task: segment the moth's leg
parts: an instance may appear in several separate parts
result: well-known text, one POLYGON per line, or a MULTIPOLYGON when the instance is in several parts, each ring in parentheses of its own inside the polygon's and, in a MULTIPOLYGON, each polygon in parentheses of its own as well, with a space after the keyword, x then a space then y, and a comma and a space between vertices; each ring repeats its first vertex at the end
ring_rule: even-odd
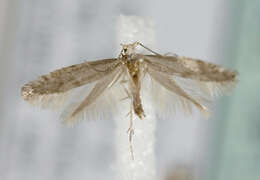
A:
POLYGON ((132 160, 134 160, 134 156, 133 149, 132 139, 134 134, 133 121, 133 98, 132 100, 131 96, 129 92, 125 86, 123 85, 126 83, 128 83, 128 81, 124 79, 119 83, 122 85, 122 86, 127 95, 128 96, 120 100, 122 100, 131 99, 131 104, 129 113, 126 115, 129 116, 130 120, 130 124, 128 129, 127 132, 129 137, 130 149, 131 156, 132 160))
POLYGON ((151 52, 156 55, 160 56, 164 56, 156 52, 145 46, 141 43, 139 42, 134 42, 138 45, 139 45, 145 49, 151 52))
POLYGON ((129 115, 130 119, 130 125, 128 130, 127 131, 127 132, 129 135, 130 151, 132 160, 134 160, 134 156, 133 149, 132 139, 134 134, 133 121, 133 108, 131 104, 129 115))
POLYGON ((134 134, 133 121, 133 111, 132 106, 129 113, 128 112, 130 119, 130 125, 127 131, 128 134, 129 132, 129 140, 131 143, 132 139, 132 135, 134 134))

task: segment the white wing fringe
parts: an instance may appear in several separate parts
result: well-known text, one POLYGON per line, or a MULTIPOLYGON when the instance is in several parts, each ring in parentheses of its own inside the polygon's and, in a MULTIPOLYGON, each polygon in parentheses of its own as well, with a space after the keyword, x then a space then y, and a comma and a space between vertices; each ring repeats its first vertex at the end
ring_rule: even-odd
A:
POLYGON ((42 108, 45 109, 59 110, 66 104, 69 99, 73 96, 75 89, 73 89, 64 93, 58 93, 46 95, 39 95, 34 97, 29 100, 28 99, 28 103, 34 106, 37 106, 42 108))
MULTIPOLYGON (((145 80, 142 87, 143 93, 150 92, 153 105, 157 110, 157 114, 163 118, 167 118, 175 116, 177 112, 182 112, 186 115, 191 115, 195 107, 193 103, 185 98, 180 96, 173 92, 168 90, 161 85, 150 77, 146 75, 145 80)), ((190 96, 198 102, 200 103, 201 107, 199 109, 203 116, 207 119, 209 118, 211 113, 210 108, 214 99, 218 96, 230 93, 230 92, 235 85, 237 81, 231 82, 223 82, 219 83, 215 82, 205 82, 188 79, 175 76, 172 76, 172 78, 177 84, 181 88, 190 96)))
POLYGON ((120 86, 120 83, 115 83, 121 80, 120 74, 123 71, 119 68, 107 76, 102 80, 76 88, 70 90, 65 93, 61 93, 46 95, 42 95, 36 96, 28 101, 32 105, 50 109, 57 111, 61 111, 60 119, 65 123, 69 125, 72 125, 82 120, 91 120, 108 119, 107 117, 118 111, 121 107, 117 105, 120 103, 120 99, 124 98, 126 96, 123 90, 120 86), (107 83, 107 86, 103 87, 104 89, 104 93, 102 90, 101 94, 96 94, 90 99, 90 104, 85 107, 73 116, 71 116, 72 114, 81 104, 89 95, 91 91, 99 82, 102 85, 102 83, 107 83))
POLYGON ((77 93, 76 97, 73 102, 69 103, 65 108, 61 115, 61 119, 67 124, 73 124, 78 122, 82 120, 90 120, 109 119, 107 116, 115 114, 120 110, 121 110, 119 105, 120 99, 124 98, 124 92, 120 86, 120 83, 116 83, 121 80, 122 71, 120 70, 104 78, 104 80, 100 82, 97 82, 95 86, 89 94, 90 87, 86 87, 82 89, 79 93, 77 93), (82 110, 78 111, 75 115, 71 115, 83 104, 81 103, 85 100, 89 101, 87 106, 85 106, 82 110), (95 89, 98 85, 99 90, 95 89), (101 93, 95 93, 99 91, 101 93), (91 97, 89 96, 94 95, 91 97))

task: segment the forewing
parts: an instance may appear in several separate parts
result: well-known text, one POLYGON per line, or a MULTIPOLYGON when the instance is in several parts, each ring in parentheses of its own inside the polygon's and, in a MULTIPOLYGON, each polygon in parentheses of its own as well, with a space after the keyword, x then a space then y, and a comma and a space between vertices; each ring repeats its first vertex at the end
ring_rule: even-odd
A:
MULTIPOLYGON (((199 89, 204 91, 208 96, 212 97, 224 93, 229 92, 233 88, 237 81, 237 72, 227 69, 219 65, 214 64, 195 59, 185 57, 175 56, 165 56, 149 55, 145 55, 143 58, 148 65, 150 69, 169 75, 176 78, 181 83, 192 84, 192 85, 196 84, 199 89)), ((192 86, 189 87, 192 88, 192 86)))
POLYGON ((38 106, 46 107, 55 108, 63 106, 73 93, 75 88, 94 82, 103 78, 108 74, 112 72, 119 64, 119 60, 113 59, 104 59, 104 60, 85 62, 80 64, 74 65, 57 70, 50 73, 51 74, 41 76, 37 79, 28 83, 23 86, 21 92, 24 99, 29 102, 35 105, 40 105, 38 106))
POLYGON ((222 66, 196 59, 185 57, 177 56, 167 56, 149 55, 145 55, 144 58, 147 61, 155 68, 159 71, 167 73, 171 75, 174 75, 195 80, 213 82, 229 82, 234 81, 236 80, 237 72, 223 68, 222 66))

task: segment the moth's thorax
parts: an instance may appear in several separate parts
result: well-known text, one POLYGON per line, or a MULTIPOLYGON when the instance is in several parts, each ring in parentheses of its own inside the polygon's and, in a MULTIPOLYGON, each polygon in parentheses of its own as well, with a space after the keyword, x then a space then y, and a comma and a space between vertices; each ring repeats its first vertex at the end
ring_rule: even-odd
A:
POLYGON ((140 61, 137 57, 136 51, 136 47, 138 44, 138 42, 136 42, 132 44, 125 44, 127 45, 121 44, 122 48, 121 54, 121 59, 123 62, 127 67, 129 72, 132 77, 138 74, 139 72, 140 61))

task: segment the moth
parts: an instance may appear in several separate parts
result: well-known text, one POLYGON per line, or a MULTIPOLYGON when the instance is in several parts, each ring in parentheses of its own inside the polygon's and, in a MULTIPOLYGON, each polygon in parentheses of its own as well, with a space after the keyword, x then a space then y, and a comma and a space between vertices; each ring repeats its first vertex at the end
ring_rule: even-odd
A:
POLYGON ((129 140, 131 141, 134 130, 133 125, 133 115, 142 120, 146 115, 145 109, 143 105, 143 97, 148 95, 152 99, 151 104, 163 114, 175 111, 177 107, 185 112, 191 113, 194 106, 205 115, 209 115, 209 110, 208 106, 215 96, 229 91, 237 83, 237 72, 217 65, 200 60, 176 55, 162 55, 153 51, 139 42, 135 42, 131 44, 121 44, 122 48, 118 58, 105 59, 96 61, 89 61, 56 70, 24 85, 21 90, 22 97, 30 103, 44 107, 66 107, 62 114, 62 119, 68 123, 72 123, 84 118, 89 119, 95 119, 97 115, 93 115, 92 109, 95 107, 100 111, 105 110, 107 111, 121 101, 129 100, 129 106, 130 126, 128 130, 129 134, 129 140), (149 51, 151 54, 143 54, 135 52, 137 47, 143 48, 149 51), (108 106, 101 106, 106 103, 111 104, 108 106), (102 100, 108 97, 108 101, 102 100), (88 91, 88 95, 83 93, 88 91), (99 107, 108 107, 103 109, 99 107), (92 86, 91 90, 88 86, 92 86), (92 113, 92 117, 88 115, 92 113))

